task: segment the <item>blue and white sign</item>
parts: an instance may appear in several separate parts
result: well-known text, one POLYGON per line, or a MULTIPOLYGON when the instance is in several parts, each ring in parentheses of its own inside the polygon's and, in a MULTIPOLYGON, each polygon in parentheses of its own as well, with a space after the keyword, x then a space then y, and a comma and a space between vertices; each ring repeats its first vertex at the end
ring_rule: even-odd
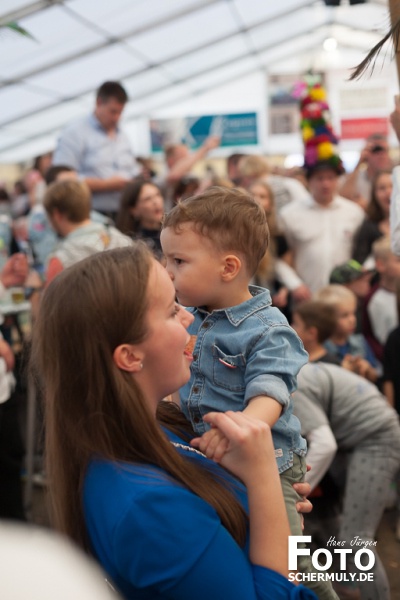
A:
POLYGON ((236 114, 189 117, 178 119, 163 119, 150 121, 151 143, 152 152, 161 152, 167 144, 176 143, 182 143, 193 149, 201 146, 205 139, 211 135, 216 135, 220 137, 222 147, 250 145, 258 145, 257 114, 253 112, 236 114))

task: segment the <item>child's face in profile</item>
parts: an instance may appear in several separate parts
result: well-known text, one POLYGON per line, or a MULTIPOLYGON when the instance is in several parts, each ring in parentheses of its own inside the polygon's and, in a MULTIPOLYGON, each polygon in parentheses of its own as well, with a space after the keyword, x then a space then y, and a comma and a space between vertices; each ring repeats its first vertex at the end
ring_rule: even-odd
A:
POLYGON ((219 305, 220 298, 221 274, 224 268, 223 253, 219 252, 211 240, 197 233, 191 223, 184 223, 179 229, 178 233, 171 227, 164 228, 161 233, 161 243, 166 262, 166 268, 174 285, 178 302, 184 306, 204 306, 211 310, 224 307, 219 305))
POLYGON ((393 187, 392 176, 390 173, 381 173, 379 177, 376 179, 375 188, 375 194, 376 200, 378 204, 381 208, 385 216, 389 216, 390 205, 390 201, 393 187))
POLYGON ((355 299, 350 299, 348 300, 343 300, 336 305, 336 324, 335 333, 339 335, 348 336, 354 333, 356 326, 356 303, 355 299))

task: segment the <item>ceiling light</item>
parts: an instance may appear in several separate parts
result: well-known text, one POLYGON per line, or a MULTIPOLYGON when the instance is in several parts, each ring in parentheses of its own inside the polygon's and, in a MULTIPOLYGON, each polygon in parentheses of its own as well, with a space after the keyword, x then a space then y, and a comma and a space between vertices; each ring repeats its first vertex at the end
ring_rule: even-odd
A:
POLYGON ((335 38, 329 37, 331 38, 326 38, 324 42, 323 41, 323 46, 324 50, 328 52, 332 52, 336 50, 337 48, 337 42, 335 38))

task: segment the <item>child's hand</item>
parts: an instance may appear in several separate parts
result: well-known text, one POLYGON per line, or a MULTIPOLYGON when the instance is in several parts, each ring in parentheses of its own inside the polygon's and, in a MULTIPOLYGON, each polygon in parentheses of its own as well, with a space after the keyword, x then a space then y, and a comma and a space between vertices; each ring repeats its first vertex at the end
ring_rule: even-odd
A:
POLYGON ((350 371, 355 372, 356 372, 356 363, 355 358, 357 358, 350 354, 346 354, 343 359, 341 365, 344 368, 350 371))
POLYGON ((356 373, 372 382, 374 382, 377 380, 378 376, 377 372, 367 360, 357 355, 355 363, 356 373))
POLYGON ((369 362, 365 359, 364 359, 360 356, 356 356, 355 359, 354 363, 355 371, 358 375, 365 377, 368 370, 369 370, 370 366, 369 362))
POLYGON ((377 378, 377 372, 367 360, 358 355, 346 355, 342 362, 342 367, 346 368, 356 374, 369 380, 370 381, 375 382, 377 378))
POLYGON ((225 453, 227 449, 229 444, 229 440, 225 436, 220 430, 216 428, 212 428, 205 433, 201 438, 202 442, 202 452, 206 454, 208 458, 212 459, 216 462, 220 462, 225 453))
POLYGON ((240 411, 234 412, 228 411, 224 413, 208 413, 203 419, 214 426, 212 430, 207 432, 202 436, 191 441, 192 446, 199 449, 210 459, 213 451, 213 446, 209 447, 208 440, 212 433, 214 428, 222 431, 229 442, 226 451, 221 460, 221 465, 230 471, 247 486, 259 485, 264 476, 268 482, 274 481, 279 482, 279 477, 270 427, 258 419, 250 418, 240 411))

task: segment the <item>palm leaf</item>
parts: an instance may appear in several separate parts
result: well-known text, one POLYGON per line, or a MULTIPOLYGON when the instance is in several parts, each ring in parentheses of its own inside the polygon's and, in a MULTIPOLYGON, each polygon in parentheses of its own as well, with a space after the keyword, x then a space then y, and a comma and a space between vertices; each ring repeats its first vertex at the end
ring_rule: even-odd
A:
POLYGON ((4 28, 17 34, 22 35, 31 39, 35 41, 37 41, 32 34, 28 32, 25 28, 21 27, 17 22, 11 22, 0 25, 0 29, 4 28))

